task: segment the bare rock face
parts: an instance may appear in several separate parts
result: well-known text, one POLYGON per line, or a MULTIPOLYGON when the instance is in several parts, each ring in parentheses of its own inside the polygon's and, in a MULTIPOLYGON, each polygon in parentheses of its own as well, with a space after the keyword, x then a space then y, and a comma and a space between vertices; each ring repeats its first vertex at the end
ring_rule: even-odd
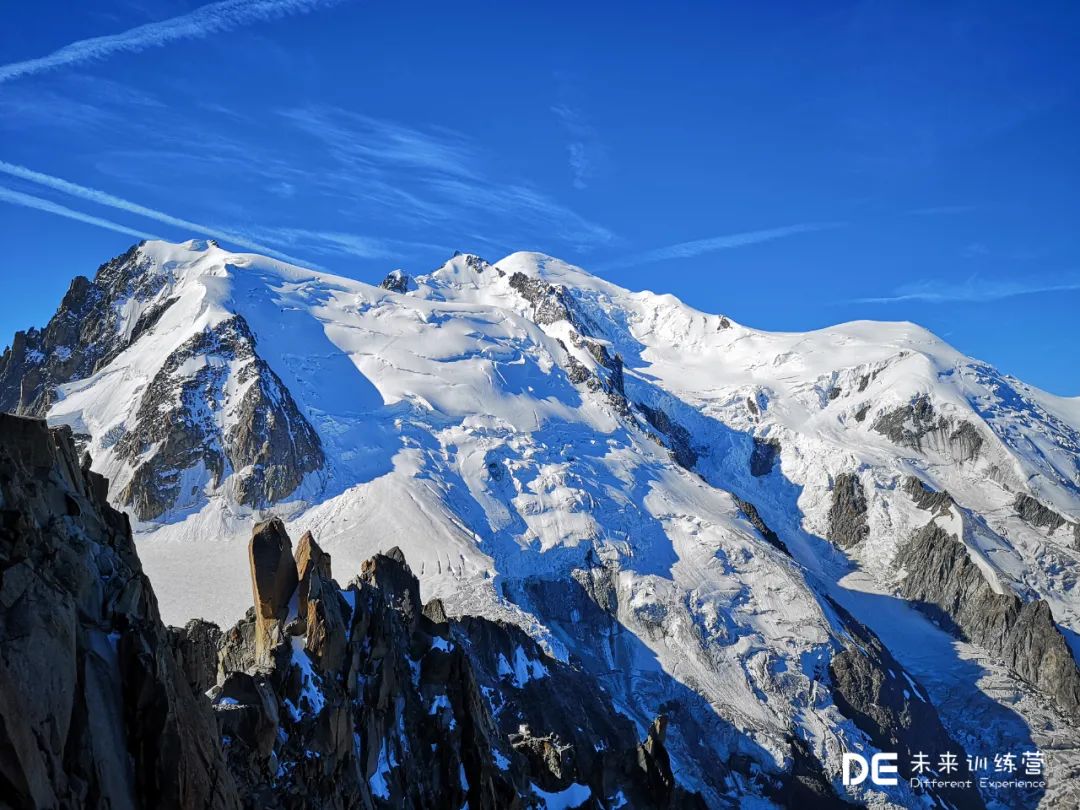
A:
POLYGON ((228 474, 238 503, 262 507, 286 497, 298 487, 306 474, 321 468, 325 461, 319 437, 301 413, 287 388, 256 352, 256 341, 244 318, 236 315, 189 339, 170 355, 143 393, 134 423, 117 443, 117 454, 134 468, 130 479, 117 498, 141 520, 156 519, 175 506, 195 503, 200 494, 180 491, 187 470, 201 465, 215 489, 228 474), (230 380, 241 387, 234 399, 228 395, 230 380), (192 360, 205 360, 193 374, 188 371, 192 360))
POLYGON ((194 693, 199 694, 205 693, 216 683, 218 664, 218 650, 222 643, 223 634, 216 624, 199 619, 193 619, 182 628, 168 627, 170 645, 177 662, 194 693))
MULTIPOLYGON (((641 763, 633 725, 616 711, 581 672, 549 657, 519 628, 478 618, 448 619, 440 602, 421 603, 418 582, 397 548, 364 563, 359 576, 343 591, 331 577, 330 562, 309 535, 297 548, 298 581, 307 583, 305 635, 277 635, 261 666, 254 648, 261 607, 224 634, 218 684, 211 691, 229 765, 247 806, 277 808, 296 807, 527 808, 539 801, 534 790, 577 796, 571 806, 608 806, 620 791, 631 807, 700 808, 701 800, 681 788, 672 776, 661 733, 651 734, 645 744, 648 767, 641 763)), ((277 589, 289 544, 279 523, 269 522, 255 529, 266 564, 255 563, 256 544, 252 544, 252 572, 264 581, 252 587, 257 596, 277 589)), ((281 590, 268 606, 279 616, 281 590)))
POLYGON ((790 551, 777 534, 762 519, 755 505, 738 497, 733 495, 736 504, 746 518, 761 534, 769 543, 790 557, 790 551))
MULTIPOLYGON (((1018 493, 1014 502, 1014 507, 1019 517, 1030 525, 1047 529, 1051 535, 1064 526, 1070 525, 1069 521, 1063 516, 1047 507, 1036 499, 1024 493, 1018 493)), ((1080 523, 1071 524, 1075 538, 1080 538, 1080 523)))
POLYGON ((88 376, 101 368, 148 329, 176 300, 167 298, 147 308, 131 333, 126 335, 118 328, 120 302, 131 299, 142 303, 156 296, 169 282, 168 274, 151 272, 139 253, 137 245, 98 268, 93 282, 82 275, 75 278, 56 313, 44 329, 33 329, 17 333, 10 348, 0 359, 0 410, 30 416, 43 416, 55 399, 57 385, 88 376))
MULTIPOLYGON (((857 622, 835 602, 829 601, 849 630, 851 641, 835 654, 829 664, 830 686, 838 708, 869 736, 879 750, 897 752, 901 761, 909 761, 913 752, 939 749, 943 746, 955 751, 964 751, 952 738, 942 724, 935 708, 875 635, 857 622)), ((977 790, 942 789, 937 795, 940 800, 959 808, 980 808, 984 806, 977 790)))
POLYGON ((311 579, 316 576, 326 580, 331 580, 331 558, 315 541, 311 532, 307 531, 302 536, 298 544, 295 556, 296 568, 299 582, 298 587, 298 615, 307 616, 307 609, 308 593, 311 586, 311 579))
POLYGON ((1054 622, 1049 606, 1042 599, 1025 603, 1013 593, 998 594, 991 586, 959 540, 933 522, 918 531, 897 557, 896 565, 904 571, 900 592, 942 626, 961 638, 970 640, 997 656, 1027 682, 1050 696, 1066 716, 1080 717, 1080 673, 1066 641, 1054 622))
POLYGON ((49 430, 43 422, 0 413, 0 803, 17 807, 87 807, 236 808, 240 802, 218 745, 216 725, 205 697, 193 692, 184 666, 178 663, 149 584, 139 564, 126 517, 104 502, 105 481, 80 465, 69 430, 49 430))
POLYGON ((698 453, 694 448, 691 433, 683 425, 671 418, 667 412, 659 407, 651 407, 643 403, 637 403, 637 407, 645 417, 650 426, 660 433, 670 449, 673 460, 682 467, 692 471, 698 460, 698 453))
POLYGON ((509 285, 533 306, 532 320, 540 325, 548 325, 564 320, 569 322, 581 331, 582 326, 573 306, 573 302, 565 286, 551 284, 540 279, 527 276, 521 273, 515 273, 510 276, 509 285))
POLYGON ((922 394, 907 405, 882 414, 873 422, 872 429, 890 439, 893 443, 921 452, 934 450, 950 457, 958 463, 972 462, 978 458, 984 441, 979 431, 971 422, 947 418, 937 413, 928 397, 922 394))
POLYGON ((590 390, 604 393, 612 406, 623 415, 629 415, 629 404, 626 398, 623 361, 620 355, 610 351, 606 342, 592 336, 598 331, 592 321, 577 305, 569 289, 563 285, 557 285, 519 273, 513 273, 509 279, 510 286, 532 305, 531 319, 541 326, 565 321, 571 325, 570 339, 574 346, 588 352, 598 364, 593 374, 576 358, 568 352, 567 373, 573 383, 586 385, 590 390))
POLYGON ((388 273, 379 286, 382 288, 397 293, 403 294, 415 288, 415 284, 409 276, 403 271, 398 268, 388 273))
POLYGON ((869 533, 869 526, 867 522, 867 504, 863 486, 857 474, 853 473, 839 474, 834 482, 833 499, 828 518, 829 522, 828 539, 841 548, 851 548, 863 540, 869 533))
POLYGON ((913 500, 918 508, 931 512, 937 515, 947 515, 956 502, 947 492, 933 490, 925 485, 921 480, 914 476, 907 476, 904 480, 903 489, 913 500))
POLYGON ((262 664, 267 663, 270 651, 283 637, 285 623, 289 618, 289 606, 298 585, 297 569, 293 558, 291 541, 280 519, 274 518, 256 525, 249 546, 249 556, 256 622, 255 637, 255 660, 262 664))

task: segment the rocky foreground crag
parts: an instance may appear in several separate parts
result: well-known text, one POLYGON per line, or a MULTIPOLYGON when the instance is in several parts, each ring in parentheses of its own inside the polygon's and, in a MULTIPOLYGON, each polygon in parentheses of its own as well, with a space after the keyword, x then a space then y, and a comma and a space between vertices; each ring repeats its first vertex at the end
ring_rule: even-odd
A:
POLYGON ((701 799, 677 785, 664 743, 666 720, 659 716, 641 741, 633 724, 572 665, 550 658, 519 628, 479 618, 449 619, 437 600, 422 604, 417 580, 397 549, 373 557, 344 590, 331 577, 330 558, 307 533, 295 548, 277 518, 256 525, 249 549, 254 607, 227 632, 198 619, 181 628, 165 628, 135 550, 127 517, 106 504, 107 482, 79 458, 69 430, 48 428, 44 422, 0 413, 0 807, 364 808, 705 807, 701 799))

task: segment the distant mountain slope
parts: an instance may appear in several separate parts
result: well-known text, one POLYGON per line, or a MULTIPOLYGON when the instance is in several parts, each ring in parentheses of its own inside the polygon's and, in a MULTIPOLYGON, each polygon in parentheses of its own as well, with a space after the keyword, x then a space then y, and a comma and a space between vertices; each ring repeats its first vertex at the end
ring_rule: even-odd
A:
MULTIPOLYGON (((585 668, 637 724, 640 738, 662 706, 671 719, 667 744, 674 764, 706 798, 762 793, 809 755, 838 777, 841 751, 882 746, 912 751, 935 742, 909 725, 915 715, 956 748, 1053 749, 1047 790, 991 797, 1017 807, 1068 800, 1080 758, 1080 677, 1074 659, 1080 611, 1075 589, 1080 557, 1080 407, 999 374, 911 324, 854 323, 805 334, 764 333, 686 306, 671 296, 629 292, 550 257, 518 252, 494 264, 462 254, 425 276, 391 275, 380 288, 197 242, 176 245, 149 242, 103 266, 95 280, 77 279, 48 327, 19 334, 0 362, 0 406, 69 425, 111 484, 110 500, 133 511, 142 556, 169 619, 234 620, 246 608, 243 542, 254 520, 273 512, 297 530, 311 528, 345 572, 388 545, 399 545, 419 577, 425 600, 439 596, 451 611, 507 620, 525 629, 553 655, 585 668), (714 772, 714 762, 755 762, 755 778, 714 772)), ((902 785, 887 795, 903 806, 917 801, 902 785)), ((881 789, 865 784, 848 790, 866 800, 881 789)))

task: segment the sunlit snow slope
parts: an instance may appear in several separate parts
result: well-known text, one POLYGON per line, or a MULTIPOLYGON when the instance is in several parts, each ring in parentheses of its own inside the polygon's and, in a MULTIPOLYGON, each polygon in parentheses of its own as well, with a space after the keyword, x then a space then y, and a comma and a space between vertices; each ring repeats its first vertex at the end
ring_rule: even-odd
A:
MULTIPOLYGON (((142 281, 114 302, 116 351, 97 360, 92 373, 61 384, 47 416, 83 437, 94 468, 111 480, 110 497, 136 513, 139 551, 169 622, 199 615, 229 624, 250 604, 245 544, 254 518, 271 512, 285 517, 293 534, 311 529, 341 575, 378 550, 399 545, 424 586, 424 599, 440 595, 452 611, 508 619, 592 673, 642 729, 661 708, 675 715, 673 755, 706 797, 761 793, 751 773, 790 767, 795 736, 835 775, 842 750, 873 748, 870 737, 836 701, 829 661, 856 643, 847 614, 877 633, 903 670, 882 666, 907 701, 931 700, 952 738, 965 747, 1051 748, 1051 786, 1035 794, 985 796, 1013 807, 1069 801, 1080 755, 1068 684, 1035 682, 1009 650, 982 642, 968 617, 936 621, 913 607, 919 572, 902 555, 915 533, 934 523, 985 599, 1045 600, 1054 619, 1037 628, 1079 651, 1080 401, 1052 397, 960 354, 915 324, 859 322, 805 334, 764 333, 694 310, 671 296, 629 292, 550 257, 518 252, 494 264, 462 254, 427 276, 391 276, 381 288, 202 243, 148 242, 129 260, 142 281), (710 756, 725 763, 743 757, 755 767, 709 770, 710 756)), ((931 806, 931 797, 863 785, 850 791, 865 801, 931 806)))

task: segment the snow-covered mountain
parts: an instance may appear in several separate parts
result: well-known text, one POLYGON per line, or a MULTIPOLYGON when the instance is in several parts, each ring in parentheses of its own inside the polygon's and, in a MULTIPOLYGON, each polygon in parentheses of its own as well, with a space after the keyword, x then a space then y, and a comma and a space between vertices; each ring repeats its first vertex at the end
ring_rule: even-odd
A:
POLYGON ((246 543, 254 520, 279 515, 295 537, 310 529, 341 573, 396 545, 419 576, 424 600, 440 597, 451 614, 475 614, 519 624, 553 656, 587 672, 644 734, 658 712, 669 716, 668 745, 676 775, 715 807, 733 796, 776 800, 778 786, 805 771, 822 772, 838 794, 875 805, 1074 806, 1080 799, 1080 599, 1080 401, 1050 396, 963 355, 914 324, 860 322, 808 333, 765 333, 696 310, 667 295, 628 291, 548 256, 519 252, 494 263, 460 254, 427 276, 394 272, 378 287, 195 241, 180 244, 145 242, 73 284, 49 326, 19 334, 0 360, 0 407, 70 426, 110 485, 109 500, 131 514, 141 557, 169 622, 200 616, 231 625, 251 603, 246 543), (1040 749, 1047 759, 1047 788, 914 792, 906 786, 840 785, 841 753, 878 750, 981 756, 1040 749))

